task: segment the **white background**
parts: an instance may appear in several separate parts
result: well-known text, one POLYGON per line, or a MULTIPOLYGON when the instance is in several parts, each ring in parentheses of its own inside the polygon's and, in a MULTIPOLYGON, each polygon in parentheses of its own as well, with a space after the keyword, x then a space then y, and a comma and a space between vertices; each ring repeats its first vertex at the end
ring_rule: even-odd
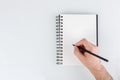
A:
POLYGON ((106 68, 115 79, 115 80, 120 79, 120 62, 119 64, 120 58, 120 35, 119 37, 120 31, 120 8, 119 10, 120 4, 119 6, 120 2, 119 0, 0 0, 0 80, 94 80, 93 76, 92 76, 88 70, 79 66, 66 66, 62 67, 54 65, 55 61, 55 16, 59 14, 60 13, 97 13, 99 16, 99 54, 109 59, 110 62, 108 63, 102 61, 106 68))

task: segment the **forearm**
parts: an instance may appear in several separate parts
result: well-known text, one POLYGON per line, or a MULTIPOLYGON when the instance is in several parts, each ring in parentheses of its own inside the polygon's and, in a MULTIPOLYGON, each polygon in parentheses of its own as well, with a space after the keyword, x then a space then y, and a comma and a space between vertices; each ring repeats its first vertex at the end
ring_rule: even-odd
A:
POLYGON ((96 80, 113 80, 111 76, 104 67, 105 66, 101 65, 97 68, 95 69, 89 69, 94 76, 95 76, 96 80))

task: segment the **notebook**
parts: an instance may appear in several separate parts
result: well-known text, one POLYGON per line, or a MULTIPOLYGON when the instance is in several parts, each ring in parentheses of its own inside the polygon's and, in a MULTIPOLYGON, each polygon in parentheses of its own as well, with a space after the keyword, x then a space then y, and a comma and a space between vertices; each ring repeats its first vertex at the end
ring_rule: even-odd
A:
POLYGON ((61 14, 57 16, 56 17, 56 46, 57 44, 56 51, 56 64, 61 65, 82 65, 82 64, 74 54, 74 47, 71 45, 79 41, 84 38, 85 38, 92 43, 98 46, 98 15, 96 14, 61 14))

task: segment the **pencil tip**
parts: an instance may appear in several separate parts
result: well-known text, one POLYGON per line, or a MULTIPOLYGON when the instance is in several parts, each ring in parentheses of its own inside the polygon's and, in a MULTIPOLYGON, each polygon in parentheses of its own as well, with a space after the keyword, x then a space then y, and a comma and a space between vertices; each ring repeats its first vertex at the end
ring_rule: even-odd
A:
POLYGON ((71 45, 76 46, 74 44, 71 45))

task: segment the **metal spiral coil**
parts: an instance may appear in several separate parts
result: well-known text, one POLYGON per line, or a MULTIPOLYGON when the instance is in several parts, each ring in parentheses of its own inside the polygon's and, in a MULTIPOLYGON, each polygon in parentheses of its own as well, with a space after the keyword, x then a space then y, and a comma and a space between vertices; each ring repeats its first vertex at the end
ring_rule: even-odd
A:
POLYGON ((57 54, 56 59, 56 64, 61 65, 63 64, 63 16, 58 15, 57 17, 56 15, 56 53, 57 51, 56 56, 57 54))

